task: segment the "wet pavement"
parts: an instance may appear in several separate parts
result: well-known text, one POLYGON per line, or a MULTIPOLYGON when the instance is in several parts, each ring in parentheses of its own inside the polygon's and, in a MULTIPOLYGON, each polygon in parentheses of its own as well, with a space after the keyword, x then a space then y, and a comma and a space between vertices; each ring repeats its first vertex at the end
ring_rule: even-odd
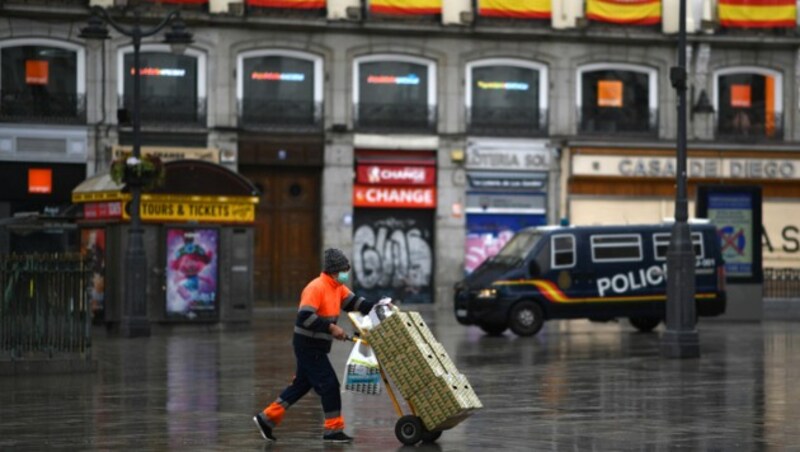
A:
MULTIPOLYGON (((639 334, 626 323, 594 323, 579 320, 546 323, 539 336, 521 339, 508 332, 502 337, 485 337, 478 329, 459 326, 450 311, 418 308, 460 369, 469 379, 486 407, 450 431, 446 431, 436 445, 415 448, 422 450, 463 451, 480 449, 609 451, 714 450, 723 451, 800 450, 800 322, 727 323, 708 319, 699 324, 702 358, 693 360, 669 360, 659 357, 660 328, 653 334, 639 334)), ((405 450, 394 436, 395 415, 387 395, 372 396, 343 393, 346 431, 357 438, 351 445, 323 445, 321 437, 322 416, 318 397, 312 392, 288 411, 284 423, 274 431, 280 441, 266 446, 250 417, 274 398, 294 375, 291 348, 293 310, 261 310, 249 327, 220 329, 184 325, 148 338, 128 339, 107 337, 102 329, 95 330, 94 354, 100 368, 92 375, 0 377, 0 450, 329 450, 405 450)), ((342 369, 351 346, 339 342, 330 355, 336 369, 342 369)))

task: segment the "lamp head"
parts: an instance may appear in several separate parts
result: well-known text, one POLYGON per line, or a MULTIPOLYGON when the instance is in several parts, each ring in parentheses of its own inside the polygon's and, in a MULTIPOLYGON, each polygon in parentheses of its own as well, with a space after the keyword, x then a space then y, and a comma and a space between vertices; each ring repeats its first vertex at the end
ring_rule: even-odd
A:
POLYGON ((80 30, 79 37, 88 40, 102 40, 109 39, 109 32, 102 18, 96 14, 92 14, 89 18, 88 25, 80 30))
POLYGON ((193 35, 188 30, 185 23, 178 14, 172 22, 170 31, 166 32, 165 35, 164 43, 169 44, 173 54, 179 55, 183 54, 188 47, 193 41, 193 35))
POLYGON ((692 108, 692 113, 714 113, 714 109, 712 105, 709 100, 705 90, 701 90, 696 103, 692 108))

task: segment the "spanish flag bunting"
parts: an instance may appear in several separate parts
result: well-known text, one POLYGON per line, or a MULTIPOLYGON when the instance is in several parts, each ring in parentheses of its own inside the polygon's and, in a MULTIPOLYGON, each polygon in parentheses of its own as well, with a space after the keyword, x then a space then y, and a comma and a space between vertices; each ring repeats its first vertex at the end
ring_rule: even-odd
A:
POLYGON ((295 9, 304 9, 308 10, 315 9, 324 9, 326 6, 326 0, 247 0, 247 5, 252 6, 270 8, 295 9))
POLYGON ((369 0, 369 11, 374 14, 397 15, 432 15, 441 14, 442 6, 442 0, 369 0))
POLYGON ((796 0, 719 0, 718 5, 719 21, 721 26, 732 28, 794 28, 797 24, 797 7, 796 0))
POLYGON ((587 0, 586 7, 586 14, 587 18, 596 21, 620 24, 637 25, 654 25, 661 22, 661 0, 587 0))
POLYGON ((550 19, 552 14, 552 0, 480 0, 479 5, 479 16, 488 17, 512 18, 527 19, 550 19))

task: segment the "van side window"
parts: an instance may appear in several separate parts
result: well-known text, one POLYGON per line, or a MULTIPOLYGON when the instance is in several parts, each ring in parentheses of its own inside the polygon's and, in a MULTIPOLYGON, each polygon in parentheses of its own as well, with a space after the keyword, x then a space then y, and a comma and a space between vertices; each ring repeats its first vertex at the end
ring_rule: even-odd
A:
POLYGON ((555 235, 551 237, 552 251, 552 255, 551 268, 554 269, 574 267, 576 260, 576 256, 575 239, 573 235, 555 235))
POLYGON ((594 262, 613 262, 636 261, 642 260, 642 239, 640 234, 626 234, 624 235, 591 235, 592 258, 594 262))
MULTIPOLYGON (((656 233, 653 235, 654 255, 654 259, 663 261, 666 260, 666 257, 671 235, 670 233, 656 233)), ((697 232, 693 232, 691 236, 694 252, 697 258, 704 258, 704 246, 702 237, 702 233, 697 232)))

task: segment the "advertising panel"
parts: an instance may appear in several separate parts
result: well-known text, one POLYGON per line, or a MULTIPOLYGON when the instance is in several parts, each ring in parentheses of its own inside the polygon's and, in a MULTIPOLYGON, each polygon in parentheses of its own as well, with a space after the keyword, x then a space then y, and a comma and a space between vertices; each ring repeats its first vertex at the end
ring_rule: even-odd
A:
POLYGON ((168 318, 178 320, 192 320, 215 319, 217 315, 217 301, 219 230, 212 228, 166 228, 167 270, 166 299, 166 313, 168 318))
POLYGON ((762 260, 762 204, 760 187, 728 186, 698 186, 696 213, 698 217, 707 219, 716 226, 728 279, 738 282, 748 282, 759 283, 763 281, 762 260))
POLYGON ((432 187, 376 186, 368 186, 354 185, 353 202, 354 207, 374 207, 395 208, 418 209, 432 209, 436 207, 436 189, 432 187))
POLYGON ((725 261, 727 274, 731 276, 743 276, 748 277, 752 276, 753 246, 751 239, 753 235, 753 229, 752 206, 750 196, 738 194, 711 194, 708 199, 708 219, 717 226, 722 246, 722 254, 725 261))
POLYGON ((105 301, 105 259, 106 243, 105 230, 101 228, 81 229, 81 254, 86 261, 91 273, 91 279, 86 289, 86 299, 91 311, 93 318, 102 318, 103 316, 105 301))
POLYGON ((118 219, 122 217, 122 205, 121 201, 108 201, 104 202, 91 202, 83 204, 84 210, 84 219, 89 220, 118 219))
POLYGON ((272 55, 251 57, 243 60, 243 96, 241 100, 242 115, 245 120, 273 123, 281 123, 290 120, 299 124, 311 124, 315 118, 315 101, 314 97, 315 81, 314 62, 310 60, 285 56, 272 55))
POLYGON ((353 258, 354 291, 358 295, 371 300, 386 296, 409 303, 433 303, 434 240, 433 217, 428 210, 356 209, 354 217, 353 258))
POLYGON ((483 66, 472 69, 472 107, 503 108, 533 108, 538 109, 539 101, 539 72, 533 69, 525 67, 496 65, 498 66, 483 66))
POLYGON ((464 270, 467 275, 475 270, 481 263, 497 254, 502 247, 511 239, 516 232, 526 227, 537 226, 546 224, 546 215, 503 215, 469 214, 467 218, 467 234, 465 244, 465 257, 464 270))
POLYGON ((430 186, 435 185, 435 167, 404 165, 358 165, 357 170, 357 183, 361 184, 378 185, 423 185, 430 186))
POLYGON ((408 105, 418 105, 427 108, 428 102, 428 69, 426 65, 408 62, 395 61, 361 62, 359 73, 359 87, 361 103, 371 104, 408 105))
MULTIPOLYGON (((140 65, 139 70, 141 85, 141 110, 143 115, 151 115, 159 117, 166 115, 177 115, 177 117, 194 117, 198 111, 198 62, 196 57, 185 55, 177 55, 167 52, 142 52, 140 58, 140 65)), ((133 64, 133 53, 126 53, 124 57, 124 104, 128 109, 133 103, 133 81, 137 69, 133 64)))

